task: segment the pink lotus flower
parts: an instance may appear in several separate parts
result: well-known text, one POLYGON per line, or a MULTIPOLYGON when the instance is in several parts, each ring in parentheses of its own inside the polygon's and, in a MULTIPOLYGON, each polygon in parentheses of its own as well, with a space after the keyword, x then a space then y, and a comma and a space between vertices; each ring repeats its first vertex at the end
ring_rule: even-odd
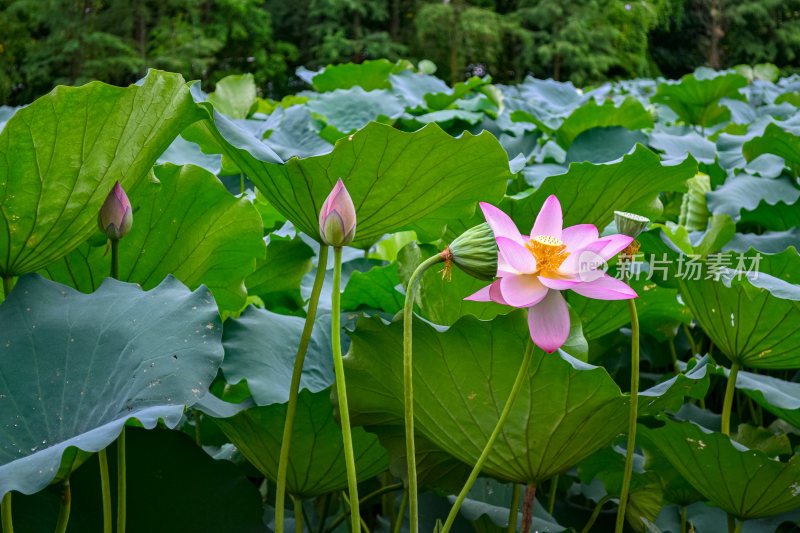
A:
POLYGON ((319 215, 319 230, 323 243, 335 247, 346 246, 353 241, 356 228, 356 214, 354 204, 340 177, 323 205, 319 215))
POLYGON ((98 224, 100 228, 107 237, 114 240, 118 240, 127 234, 132 225, 132 210, 130 202, 126 194, 118 180, 108 195, 98 214, 98 224))
POLYGON ((515 307, 528 307, 528 322, 532 341, 550 354, 562 346, 568 337, 570 326, 568 307, 560 291, 569 289, 586 297, 607 300, 633 299, 638 295, 625 283, 597 270, 596 268, 628 246, 633 238, 618 234, 600 238, 597 228, 590 223, 563 228, 562 210, 557 198, 552 194, 545 202, 537 217, 529 237, 521 235, 515 224, 504 212, 486 203, 479 204, 486 219, 493 230, 498 247, 498 280, 465 299, 476 301, 491 301, 515 307))

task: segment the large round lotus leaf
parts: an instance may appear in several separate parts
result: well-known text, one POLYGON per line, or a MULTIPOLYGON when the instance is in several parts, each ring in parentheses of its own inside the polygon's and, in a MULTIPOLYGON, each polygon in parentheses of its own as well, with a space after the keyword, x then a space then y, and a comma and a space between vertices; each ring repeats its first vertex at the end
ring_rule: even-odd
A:
POLYGON ((733 441, 723 434, 706 430, 690 422, 679 423, 669 421, 662 427, 653 429, 639 426, 639 433, 646 448, 659 451, 681 475, 688 481, 710 502, 742 520, 764 517, 783 513, 800 507, 800 455, 795 455, 787 462, 778 461, 759 450, 751 450, 733 441))
MULTIPOLYGON (((703 268, 697 275, 700 279, 680 279, 681 295, 697 320, 714 343, 728 358, 740 364, 756 368, 770 368, 775 369, 800 368, 800 336, 796 335, 800 320, 800 285, 786 282, 800 279, 800 260, 793 248, 774 256, 761 255, 757 277, 726 280, 703 279, 710 275, 708 264, 700 264, 703 268)), ((746 269, 753 264, 747 257, 744 264, 746 269)), ((734 255, 733 266, 738 262, 734 255)))
MULTIPOLYGON (((263 227, 258 212, 248 200, 234 198, 213 174, 195 165, 178 166, 169 164, 155 167, 157 182, 147 181, 134 188, 129 195, 134 212, 134 221, 130 231, 119 243, 119 279, 140 284, 145 290, 155 287, 170 273, 192 289, 204 285, 211 290, 221 310, 240 310, 248 294, 243 281, 256 268, 256 260, 264 257, 263 227)), ((109 274, 110 255, 106 253, 106 243, 88 241, 60 260, 46 267, 47 277, 86 292, 94 291, 109 274)))
POLYGON ((181 75, 151 71, 142 85, 122 88, 94 82, 78 88, 59 87, 16 113, 0 132, 0 269, 0 275, 18 275, 38 270, 67 253, 91 236, 97 230, 97 213, 117 179, 127 191, 144 178, 158 158, 182 129, 202 116, 181 75))
POLYGON ((709 78, 700 79, 693 74, 688 74, 682 77, 679 83, 661 83, 651 101, 669 106, 686 123, 708 127, 730 119, 731 114, 728 108, 720 105, 720 100, 724 97, 739 100, 746 100, 739 90, 747 85, 747 79, 738 74, 730 73, 709 78))
POLYGON ((275 164, 276 156, 259 141, 231 127, 225 119, 215 115, 214 121, 200 121, 182 134, 188 139, 199 143, 207 149, 224 153, 241 168, 271 203, 302 232, 319 239, 319 210, 338 179, 342 179, 354 203, 358 215, 355 246, 371 244, 383 235, 401 228, 410 228, 433 240, 440 237, 448 222, 473 215, 477 201, 500 201, 510 177, 507 154, 498 141, 487 131, 475 136, 468 133, 454 139, 433 123, 414 133, 402 132, 389 126, 372 122, 357 132, 338 141, 331 153, 299 159, 293 158, 283 164, 275 164))
POLYGON ((614 210, 622 210, 653 217, 662 214, 662 205, 658 197, 665 191, 685 192, 687 188, 686 181, 697 174, 697 162, 689 156, 680 165, 668 166, 663 165, 658 155, 638 144, 633 153, 624 156, 620 162, 607 164, 573 163, 565 174, 547 177, 532 194, 518 198, 506 197, 500 207, 508 213, 523 233, 528 231, 545 201, 551 195, 556 195, 562 205, 564 226, 591 223, 602 229, 614 220, 614 210))
POLYGON ((126 420, 136 418, 146 427, 153 428, 160 419, 173 428, 179 421, 185 408, 205 393, 222 360, 221 325, 213 298, 205 287, 192 292, 171 276, 160 285, 146 293, 138 286, 109 279, 96 292, 88 295, 36 275, 22 277, 0 308, 0 322, 4 325, 0 340, 0 496, 13 489, 28 494, 43 489, 55 476, 63 455, 73 447, 92 453, 104 448, 118 436, 126 420))
MULTIPOLYGON (((334 417, 328 389, 315 394, 303 389, 299 394, 293 429, 287 478, 287 489, 291 494, 307 498, 347 488, 347 479, 341 429, 334 417)), ((282 434, 286 416, 286 404, 275 404, 270 406, 258 406, 243 410, 229 418, 216 418, 215 422, 244 456, 264 475, 274 481, 277 476, 282 434)), ((368 479, 388 469, 388 457, 385 449, 380 445, 376 436, 356 426, 353 430, 353 442, 357 475, 360 481, 368 479)))
MULTIPOLYGON (((474 464, 495 426, 518 371, 529 335, 525 312, 516 311, 488 322, 465 316, 447 330, 440 330, 420 320, 415 321, 413 331, 415 424, 418 434, 464 463, 474 464)), ((583 363, 567 355, 547 354, 536 348, 527 380, 523 384, 504 427, 483 469, 485 474, 520 483, 539 482, 567 469, 592 453, 608 445, 624 431, 628 418, 628 396, 623 394, 605 369, 583 363)), ((378 318, 361 318, 352 336, 351 347, 345 361, 351 418, 354 425, 403 425, 402 322, 385 324, 378 318)), ((686 393, 703 394, 708 384, 704 365, 699 365, 690 377, 682 375, 641 393, 640 414, 645 416, 662 409, 677 409, 686 393)))
MULTIPOLYGON (((246 380, 256 405, 268 405, 287 402, 294 363, 306 318, 284 315, 249 306, 238 319, 230 319, 225 322, 223 338, 225 353, 222 370, 227 382, 233 384, 246 380)), ((331 344, 331 314, 319 313, 316 318, 304 362, 299 388, 317 392, 329 388, 334 381, 331 344)))

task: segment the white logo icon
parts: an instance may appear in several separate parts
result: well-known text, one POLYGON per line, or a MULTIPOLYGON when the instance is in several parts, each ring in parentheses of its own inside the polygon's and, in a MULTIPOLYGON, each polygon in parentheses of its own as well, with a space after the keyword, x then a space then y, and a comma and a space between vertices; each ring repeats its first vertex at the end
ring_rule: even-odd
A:
POLYGON ((582 282, 590 282, 602 278, 608 269, 608 264, 601 255, 589 250, 583 250, 578 257, 578 275, 582 282))

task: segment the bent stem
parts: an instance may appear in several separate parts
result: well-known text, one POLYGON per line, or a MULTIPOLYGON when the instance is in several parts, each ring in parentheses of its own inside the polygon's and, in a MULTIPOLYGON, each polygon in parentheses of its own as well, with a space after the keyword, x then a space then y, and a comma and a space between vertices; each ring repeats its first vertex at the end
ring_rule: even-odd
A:
POLYGON ((406 293, 403 313, 404 321, 403 347, 404 353, 403 361, 404 377, 404 405, 407 469, 408 484, 410 533, 418 533, 418 495, 414 433, 413 390, 412 334, 414 293, 416 283, 427 268, 434 264, 444 260, 441 255, 437 254, 422 262, 414 271, 408 283, 406 293))
POLYGON ((112 533, 112 509, 108 462, 106 449, 98 450, 98 457, 100 473, 102 499, 103 517, 103 533, 112 533))
POLYGON ((0 503, 0 523, 2 526, 3 533, 13 533, 12 512, 11 502, 12 500, 12 494, 10 490, 3 496, 2 503, 0 503))
MULTIPOLYGON (((362 498, 359 502, 359 504, 363 504, 374 498, 399 490, 403 489, 404 487, 402 483, 395 483, 397 484, 388 485, 375 490, 362 498)), ((338 516, 325 530, 325 531, 329 533, 335 530, 346 518, 351 512, 351 508, 346 508, 343 513, 338 516)))
POLYGON ((69 479, 63 481, 60 507, 55 530, 55 533, 65 533, 66 531, 69 519, 71 507, 71 491, 69 479))
POLYGON ((726 387, 723 405, 721 425, 721 432, 727 436, 730 436, 730 422, 732 406, 735 390, 735 384, 740 366, 737 362, 733 362, 730 370, 726 387))
POLYGON ((408 502, 408 491, 404 491, 398 510, 397 517, 392 529, 392 533, 400 533, 402 529, 403 520, 408 502))
POLYGON ((304 361, 314 324, 320 295, 325 277, 329 246, 321 245, 319 253, 317 270, 309 302, 307 314, 296 355, 292 374, 286 418, 283 431, 276 484, 275 517, 275 523, 276 533, 284 533, 284 507, 290 447, 300 383, 304 361))
POLYGON ((343 441, 351 510, 351 521, 353 533, 358 533, 361 529, 357 480, 352 439, 344 370, 341 351, 340 332, 340 301, 341 267, 342 247, 334 247, 334 271, 332 297, 332 332, 331 337, 335 374, 343 441))
POLYGON ((507 533, 516 533, 516 528, 518 511, 521 489, 521 485, 517 483, 514 483, 512 489, 512 498, 509 513, 509 517, 507 529, 507 533))
POLYGON ((588 521, 583 529, 580 533, 589 533, 600 513, 604 504, 610 499, 611 499, 611 495, 606 495, 597 503, 588 521))
POLYGON ((631 379, 629 425, 623 482, 617 514, 615 532, 621 533, 624 526, 625 514, 632 473, 635 444, 638 409, 639 363, 639 327, 638 316, 634 299, 627 299, 632 331, 631 350, 631 379))
MULTIPOLYGON (((489 439, 450 511, 441 533, 447 533, 450 529, 459 511, 462 504, 468 493, 478 476, 493 446, 495 441, 499 435, 523 382, 527 376, 534 349, 533 343, 529 340, 524 354, 522 363, 520 367, 511 390, 499 419, 489 439)), ((526 490, 526 500, 527 498, 530 491, 526 490)), ((523 528, 526 526, 523 520, 523 528)))

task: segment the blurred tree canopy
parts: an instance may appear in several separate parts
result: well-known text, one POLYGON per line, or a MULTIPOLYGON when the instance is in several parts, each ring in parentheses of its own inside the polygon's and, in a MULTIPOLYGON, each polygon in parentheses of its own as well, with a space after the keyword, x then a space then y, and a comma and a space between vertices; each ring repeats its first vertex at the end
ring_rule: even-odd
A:
POLYGON ((231 73, 251 72, 265 96, 279 97, 303 87, 293 72, 300 65, 313 69, 332 63, 383 57, 390 59, 430 59, 437 64, 440 76, 455 82, 474 74, 491 74, 496 82, 521 81, 526 75, 572 81, 578 85, 592 84, 611 78, 664 75, 675 78, 703 64, 721 69, 741 63, 774 62, 785 72, 794 72, 800 50, 800 0, 507 0, 122 0, 0 0, 0 103, 22 105, 49 91, 56 84, 79 84, 95 79, 121 85, 132 83, 152 67, 181 72, 188 79, 202 79, 206 90, 212 89, 215 81, 231 73))

